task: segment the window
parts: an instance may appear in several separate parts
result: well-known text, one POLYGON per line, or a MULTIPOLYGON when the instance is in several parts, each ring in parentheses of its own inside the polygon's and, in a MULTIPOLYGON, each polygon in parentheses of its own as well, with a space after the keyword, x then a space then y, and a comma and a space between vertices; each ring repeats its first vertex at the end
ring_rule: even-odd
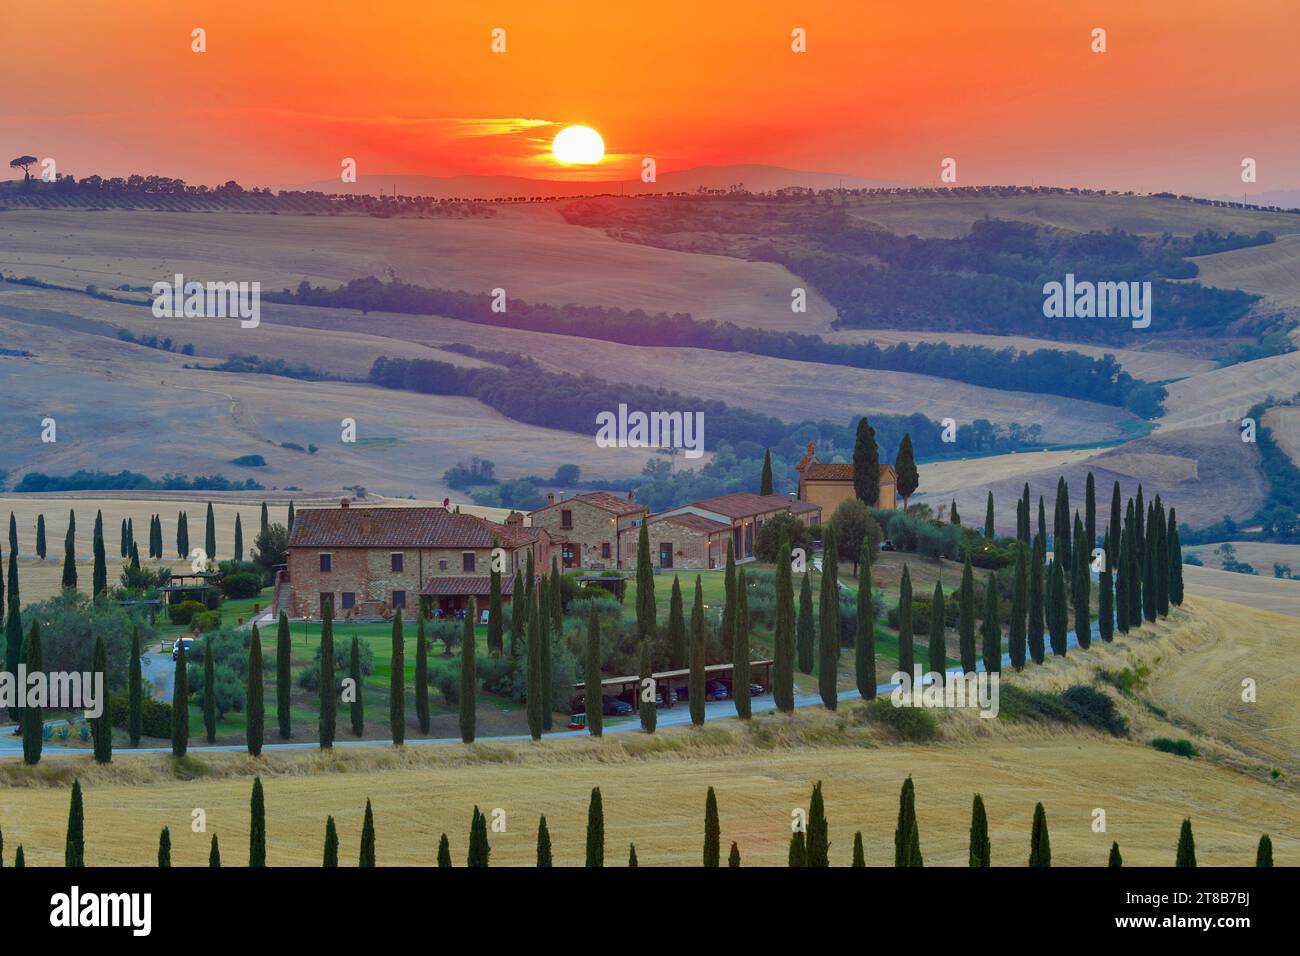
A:
POLYGON ((347 610, 353 608, 355 605, 355 592, 342 592, 342 609, 347 610))
POLYGON ((404 554, 400 552, 390 554, 391 562, 391 571, 395 573, 402 573, 404 569, 404 554))
POLYGON ((601 546, 601 555, 602 559, 607 559, 611 557, 611 546, 609 542, 603 542, 601 546))
POLYGON ((319 556, 319 570, 322 572, 330 572, 332 569, 332 555, 328 553, 321 553, 319 556))
POLYGON ((572 511, 569 509, 563 509, 561 512, 561 527, 564 529, 572 529, 573 525, 572 520, 572 511))
POLYGON ((406 602, 406 591, 400 590, 393 590, 392 595, 391 607, 405 609, 407 605, 406 602))
POLYGON ((464 552, 462 556, 462 570, 467 573, 473 573, 476 569, 476 556, 474 552, 464 552))
POLYGON ((448 563, 446 559, 440 559, 438 563, 440 571, 446 571, 448 568, 448 563))

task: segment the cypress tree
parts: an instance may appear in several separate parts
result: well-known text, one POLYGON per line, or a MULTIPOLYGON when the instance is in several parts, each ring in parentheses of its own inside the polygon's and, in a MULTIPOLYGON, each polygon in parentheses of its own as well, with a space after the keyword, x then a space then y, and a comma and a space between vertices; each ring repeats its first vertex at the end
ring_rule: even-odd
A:
POLYGON ((981 624, 982 654, 985 671, 991 674, 1001 672, 1001 646, 1002 633, 999 617, 999 604, 995 573, 990 571, 987 583, 985 609, 981 624))
POLYGON ((851 866, 855 868, 864 868, 866 865, 865 858, 864 845, 861 831, 855 832, 852 851, 852 861, 851 866))
MULTIPOLYGON (((1090 646, 1091 640, 1090 615, 1090 587, 1089 556, 1083 547, 1076 547, 1076 566, 1072 590, 1072 596, 1075 615, 1075 634, 1080 647, 1086 649, 1090 646)), ((1082 532, 1082 525, 1076 514, 1076 525, 1082 532)))
POLYGON ((1066 652, 1068 621, 1067 601, 1064 576, 1059 556, 1050 563, 1048 573, 1048 623, 1052 653, 1057 656, 1064 656, 1066 652))
POLYGON ((601 795, 599 787, 593 787, 591 794, 588 817, 586 839, 586 867, 604 867, 604 830, 603 807, 601 795))
POLYGON ((132 635, 131 658, 129 663, 128 684, 128 734, 131 747, 138 747, 142 736, 142 667, 141 663, 142 651, 138 626, 134 626, 132 635))
POLYGON ((236 515, 234 533, 234 560, 238 562, 243 562, 243 542, 242 523, 240 514, 237 511, 236 515))
POLYGON ((1013 593, 1009 626, 1009 651, 1010 663, 1016 671, 1023 670, 1026 658, 1026 632, 1028 588, 1025 547, 1017 547, 1014 574, 1013 593))
POLYGON ((219 847, 217 835, 214 832, 211 837, 209 859, 209 868, 220 868, 221 864, 219 847))
POLYGON ((460 718, 460 729, 463 743, 474 743, 476 732, 476 709, 478 684, 476 670, 476 640, 474 626, 476 611, 475 601, 471 597, 465 618, 462 642, 460 698, 459 704, 460 718))
POLYGON ((974 590, 973 573, 969 552, 967 552, 963 568, 959 609, 958 630, 960 659, 963 673, 972 673, 976 671, 974 590))
POLYGON ((960 516, 958 510, 957 504, 954 497, 951 503, 950 518, 950 523, 953 525, 960 525, 961 523, 960 516))
POLYGON ((707 868, 718 868, 720 863, 720 828, 717 803, 714 787, 709 786, 706 797, 704 838, 703 851, 703 866, 707 868))
POLYGON ((169 868, 171 864, 170 854, 171 848, 169 829, 165 826, 161 829, 157 858, 157 863, 160 868, 164 867, 169 868))
POLYGON ((642 521, 638 536, 636 579, 636 609, 637 631, 639 636, 654 638, 656 634, 656 607, 654 593, 654 579, 647 525, 642 521))
POLYGON ((946 669, 945 612, 945 599, 941 584, 936 582, 931 603, 928 642, 928 668, 930 673, 934 674, 936 683, 942 686, 946 669))
MULTIPOLYGON (((215 743, 217 724, 215 697, 215 670, 213 656, 211 633, 205 639, 203 659, 203 673, 204 677, 203 694, 203 713, 206 741, 210 745, 215 743)), ((250 670, 249 678, 251 681, 252 675, 250 670)))
POLYGON ((133 543, 131 548, 130 561, 130 565, 133 570, 139 570, 141 566, 138 549, 136 545, 133 543))
MULTIPOLYGON (((603 695, 599 620, 596 601, 591 601, 586 640, 586 651, 584 671, 586 724, 590 737, 601 737, 603 732, 603 695)), ((650 707, 654 706, 652 700, 650 707)))
POLYGON ((159 515, 153 515, 150 541, 151 557, 161 561, 163 556, 162 529, 161 520, 159 515))
POLYGON ((1128 620, 1129 601, 1128 596, 1128 574, 1127 561, 1128 529, 1122 532, 1120 540, 1113 545, 1116 563, 1114 583, 1116 630, 1125 635, 1129 629, 1128 620))
POLYGON ((107 575, 102 513, 97 510, 93 540, 93 559, 92 596, 97 598, 107 590, 107 575))
MULTIPOLYGON (((94 758, 97 763, 104 764, 111 762, 112 756, 112 730, 110 709, 106 703, 100 716, 91 719, 93 736, 94 758)), ((108 686, 107 658, 106 647, 102 634, 96 635, 92 661, 92 673, 103 674, 104 686, 108 686)))
POLYGON ((1165 515, 1160 498, 1157 494, 1154 510, 1154 524, 1153 529, 1155 540, 1153 571, 1155 587, 1155 606, 1157 614, 1161 617, 1167 617, 1169 612, 1169 545, 1165 515))
POLYGON ((788 866, 794 868, 801 868, 806 866, 806 852, 804 834, 802 830, 796 830, 792 834, 788 857, 788 866))
MULTIPOLYGON (((510 645, 509 650, 511 659, 518 659, 526 640, 526 630, 528 607, 522 573, 516 568, 512 592, 510 645)), ((422 625, 424 617, 423 612, 420 616, 422 625)))
POLYGON ((210 501, 207 505, 205 532, 205 549, 207 560, 216 562, 216 543, 215 520, 212 503, 210 501))
POLYGON ((896 476, 896 488, 904 503, 904 512, 907 508, 909 500, 919 486, 919 476, 916 465, 913 444, 909 433, 905 433, 899 444, 894 467, 896 476))
POLYGON ((741 861, 737 843, 732 841, 728 858, 728 868, 740 868, 741 861))
MULTIPOLYGON (((24 762, 31 766, 40 762, 43 744, 43 709, 39 706, 27 706, 22 709, 21 717, 24 762)), ((32 621, 26 644, 26 665, 28 674, 35 674, 43 672, 43 656, 39 623, 38 619, 32 621)))
POLYGON ((263 501, 260 507, 260 516, 259 533, 267 530, 269 526, 269 519, 267 503, 263 501))
POLYGON ((1023 515, 1023 530, 1019 538, 1027 545, 1031 543, 1032 539, 1031 504, 1030 491, 1028 481, 1024 485, 1021 500, 1021 507, 1023 515))
POLYGON ((689 669, 689 686, 688 701, 691 720, 693 725, 702 726, 705 720, 705 678, 706 654, 705 629, 701 577, 697 574, 693 607, 691 618, 691 649, 689 669))
POLYGON ((364 733, 364 712, 363 691, 360 666, 359 638, 354 635, 351 641, 349 675, 352 682, 352 692, 353 698, 350 702, 350 720, 353 736, 360 738, 364 733))
POLYGON ((743 569, 739 572, 736 592, 737 606, 734 624, 733 651, 733 699, 738 717, 743 720, 748 720, 752 715, 749 622, 747 588, 745 574, 743 569))
POLYGON ((1063 561, 1062 568, 1071 568, 1072 549, 1071 532, 1069 494, 1068 485, 1062 475, 1058 480, 1056 507, 1056 520, 1055 535, 1053 543, 1054 561, 1063 561))
POLYGON ((727 555, 724 574, 724 590, 725 594, 720 636, 723 654, 732 654, 734 641, 736 610, 736 569, 731 536, 729 536, 727 555))
POLYGON ((668 638, 670 665, 671 669, 681 669, 687 666, 689 655, 682 595, 678 577, 674 575, 671 593, 668 626, 668 638))
POLYGON ((1113 637, 1114 624, 1112 575, 1109 566, 1099 574, 1099 608, 1098 612, 1099 622, 1099 636, 1103 642, 1108 643, 1112 641, 1113 637))
POLYGON ((276 671, 277 711, 278 727, 280 738, 286 740, 291 736, 291 638, 288 618, 286 613, 282 608, 278 619, 276 671))
POLYGON ((332 749, 336 730, 336 717, 337 695, 333 630, 333 611, 332 602, 326 602, 322 612, 319 690, 320 694, 319 709, 319 745, 321 749, 332 749))
POLYGON ((1183 587, 1182 554, 1181 545, 1177 528, 1175 509, 1170 508, 1167 526, 1168 546, 1167 544, 1168 560, 1167 572, 1169 579, 1168 588, 1169 602, 1176 606, 1181 606, 1183 599, 1183 587))
POLYGON ((500 572, 493 567, 490 572, 489 615, 487 639, 487 649, 490 656, 495 657, 500 657, 503 651, 504 631, 500 572))
POLYGON ((874 699, 876 695, 876 669, 874 631, 875 627, 875 609, 872 597, 871 578, 871 548, 869 540, 864 536, 859 559, 859 577, 856 607, 855 644, 855 666, 858 690, 862 699, 874 699))
POLYGON ((875 436, 875 431, 864 415, 857 423, 852 463, 852 470, 855 495, 869 508, 875 508, 879 500, 879 456, 875 436))
POLYGON ((1181 868, 1197 866, 1194 838, 1189 817, 1182 822, 1178 842, 1175 866, 1181 868))
POLYGON ((553 640, 560 641, 563 637, 563 579, 557 558, 552 557, 552 587, 548 590, 551 597, 552 629, 553 640))
POLYGON ((61 586, 65 589, 77 587, 77 573, 75 561, 75 540, 74 527, 70 525, 65 535, 64 548, 65 553, 62 574, 61 586))
POLYGON ((190 552, 188 529, 188 519, 187 512, 182 511, 178 516, 177 537, 177 548, 179 557, 184 558, 188 556, 190 552))
POLYGON ((1038 506, 1038 534, 1042 539, 1044 546, 1044 552, 1045 552, 1047 540, 1047 531, 1046 526, 1044 500, 1040 494, 1038 506))
POLYGON ((634 842, 629 844, 629 855, 628 868, 638 868, 638 860, 634 842))
POLYGON ((325 817, 325 853, 324 858, 321 862, 321 866, 338 866, 338 827, 334 825, 334 817, 325 817))
POLYGON ((765 450, 764 460, 761 473, 759 494, 763 496, 773 495, 773 479, 770 447, 765 450))
POLYGON ((1109 538, 1110 544, 1108 552, 1110 560, 1110 565, 1113 570, 1118 567, 1118 550, 1121 539, 1121 519, 1122 515, 1121 502, 1121 494, 1119 482, 1115 481, 1113 485, 1109 524, 1109 538))
POLYGON ((41 561, 46 560, 47 550, 45 521, 43 513, 38 514, 36 530, 36 554, 41 561))
POLYGON ((261 634, 253 623, 252 634, 248 642, 248 752, 254 757, 260 756, 262 743, 266 738, 266 697, 263 685, 263 670, 261 670, 261 634))
MULTIPOLYGON (((1126 530, 1128 534, 1128 549, 1125 556, 1128 574, 1127 593, 1129 604, 1127 619, 1131 628, 1140 628, 1142 619, 1142 553, 1139 509, 1130 498, 1126 510, 1126 530)), ((1139 500, 1142 489, 1139 485, 1139 500)))
POLYGON ((287 518, 287 529, 291 534, 294 528, 295 516, 295 511, 292 499, 289 504, 287 518))
POLYGON ((376 861, 375 832, 373 814, 370 800, 368 797, 364 813, 359 856, 359 867, 376 867, 376 861))
POLYGON ((988 823, 984 805, 981 795, 976 793, 973 800, 970 834, 969 866, 985 868, 991 866, 990 857, 991 846, 988 831, 988 823))
POLYGON ((919 867, 924 864, 919 845, 919 832, 915 810, 915 789, 910 775, 901 786, 899 812, 895 835, 895 867, 919 867))
POLYGON ((81 868, 85 866, 84 855, 84 811, 82 793, 78 779, 74 779, 74 783, 71 793, 70 805, 65 842, 65 867, 74 868, 81 868))
POLYGON ((1097 539, 1097 515, 1095 482, 1093 474, 1090 470, 1086 475, 1085 498, 1084 533, 1083 543, 1080 547, 1089 554, 1096 545, 1097 539))
POLYGON ((993 540, 995 536, 995 525, 994 502, 991 489, 987 494, 985 522, 984 527, 984 536, 986 540, 993 540))
POLYGON ((1157 522, 1152 507, 1149 511, 1148 531, 1142 556, 1143 594, 1143 613, 1146 620, 1154 622, 1157 616, 1156 571, 1156 555, 1157 537, 1155 526, 1157 522))
POLYGON ((815 662, 815 626, 811 582, 811 571, 806 570, 801 583, 796 637, 797 665, 800 672, 809 675, 814 672, 815 662))
POLYGON ((913 608, 912 587, 908 565, 905 562, 900 585, 900 595, 898 607, 898 670, 912 678, 915 666, 915 655, 913 625, 913 608))
POLYGON ((1051 860, 1050 839, 1043 805, 1040 801, 1035 807, 1031 837, 1031 848, 1027 866, 1034 867, 1051 867, 1051 860))
POLYGON ((783 532, 775 573, 776 603, 775 625, 773 630, 774 658, 773 697, 776 708, 783 713, 790 713, 794 708, 793 674, 795 657, 794 636, 794 602, 791 561, 791 545, 783 532))
POLYGON ((643 731, 654 734, 657 723, 657 707, 654 697, 654 691, 650 690, 651 698, 648 702, 644 699, 644 694, 647 688, 654 685, 647 685, 647 681, 651 681, 653 672, 652 667, 650 647, 648 640, 642 639, 640 643, 640 651, 639 672, 640 682, 638 690, 638 712, 643 731))
POLYGON ((552 858, 552 847, 545 815, 541 815, 539 822, 537 837, 537 844, 536 867, 553 867, 552 858))
POLYGON ((25 866, 24 851, 23 847, 20 843, 16 850, 14 862, 14 868, 22 868, 25 866))
POLYGON ((1271 839, 1268 834, 1263 834, 1260 839, 1257 847, 1256 868, 1271 868, 1274 866, 1271 839))
MULTIPOLYGON (((403 746, 406 726, 404 634, 402 611, 399 607, 394 614, 391 633, 390 697, 389 702, 391 735, 394 745, 403 746)), ((475 611, 474 603, 472 599, 464 621, 468 632, 468 647, 473 648, 475 611)))
POLYGON ((481 868, 489 866, 490 854, 490 848, 487 836, 486 817, 475 804, 471 826, 467 859, 467 867, 476 868, 481 868))
POLYGON ((428 736, 430 730, 430 718, 428 688, 428 663, 427 644, 425 632, 425 617, 423 613, 417 613, 417 638, 415 676, 415 708, 418 724, 421 734, 428 736))
MULTIPOLYGON (((5 653, 5 670, 11 674, 16 674, 21 659, 23 638, 17 562, 17 549, 11 547, 8 568, 7 612, 4 619, 5 653)), ((21 707, 16 705, 8 708, 9 716, 16 722, 20 721, 21 707)))
POLYGON ((539 591, 538 611, 540 620, 541 710, 542 730, 548 732, 552 729, 553 719, 553 689, 551 613, 552 599, 550 595, 551 585, 544 577, 539 591))
POLYGON ((814 787, 810 801, 805 848, 805 866, 810 867, 829 867, 829 857, 828 823, 825 813, 821 781, 817 781, 814 787))
POLYGON ((449 848, 449 840, 444 832, 440 838, 437 855, 437 866, 449 868, 453 866, 449 848))
POLYGON ((1109 853, 1108 862, 1108 867, 1113 868, 1118 868, 1122 867, 1123 863, 1117 842, 1112 842, 1112 846, 1109 853))
POLYGON ((264 793, 259 776, 255 776, 250 799, 250 823, 249 868, 262 868, 266 866, 266 827, 264 793))
POLYGON ((526 703, 529 728, 532 739, 540 741, 543 731, 542 703, 541 632, 539 621, 539 612, 536 591, 531 596, 528 618, 526 703))
POLYGON ((837 689, 837 663, 839 655, 840 630, 839 621, 839 600, 834 557, 835 553, 834 524, 825 525, 821 580, 819 618, 818 673, 818 688, 823 705, 830 710, 835 710, 838 702, 837 689))

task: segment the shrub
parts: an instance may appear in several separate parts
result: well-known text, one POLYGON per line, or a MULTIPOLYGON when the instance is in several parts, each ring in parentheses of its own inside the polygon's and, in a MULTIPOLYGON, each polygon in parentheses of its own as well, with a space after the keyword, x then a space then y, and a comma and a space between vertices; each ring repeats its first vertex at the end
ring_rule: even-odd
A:
POLYGON ((1191 742, 1185 739, 1176 740, 1161 737, 1151 741, 1151 746, 1160 751, 1172 754, 1190 759, 1199 756, 1199 751, 1191 742))
POLYGON ((205 612, 206 608, 203 603, 195 600, 187 600, 168 606, 168 617, 173 624, 184 625, 190 624, 195 614, 205 612))
POLYGON ((859 710, 866 718, 886 728, 898 739, 910 742, 924 742, 932 740, 938 735, 938 722, 935 715, 926 708, 909 706, 895 707, 888 697, 882 697, 862 706, 859 710))
POLYGON ((194 614, 190 621, 193 628, 201 633, 205 633, 219 629, 221 622, 221 616, 219 612, 215 611, 202 611, 202 612, 194 614))
MULTIPOLYGON (((350 639, 345 640, 336 633, 335 642, 335 682, 336 688, 342 678, 350 675, 351 662, 350 649, 350 639)), ((302 689, 314 693, 319 690, 320 672, 320 648, 318 644, 313 661, 299 672, 298 683, 302 689)), ((358 641, 358 664, 361 678, 365 678, 373 673, 373 650, 367 641, 358 641)))
POLYGON ((262 578, 257 574, 246 571, 242 571, 223 577, 220 588, 224 596, 229 599, 235 599, 250 598, 258 595, 262 589, 262 578))
POLYGON ((812 537, 807 526, 799 519, 789 513, 780 513, 774 517, 764 521, 754 544, 754 554, 760 561, 772 563, 776 560, 783 531, 787 534, 792 548, 803 548, 806 554, 812 553, 812 537))
MULTIPOLYGON (((158 702, 150 697, 146 686, 142 701, 142 732, 144 736, 156 738, 170 738, 172 733, 172 704, 158 702)), ((129 713, 129 698, 127 692, 123 690, 112 695, 109 702, 111 725, 122 730, 128 729, 129 713)))
POLYGON ((1112 699, 1106 694, 1092 687, 1084 685, 1076 685, 1065 690, 1061 696, 1067 706, 1082 722, 1104 730, 1116 737, 1126 735, 1128 728, 1127 720, 1118 712, 1112 699))

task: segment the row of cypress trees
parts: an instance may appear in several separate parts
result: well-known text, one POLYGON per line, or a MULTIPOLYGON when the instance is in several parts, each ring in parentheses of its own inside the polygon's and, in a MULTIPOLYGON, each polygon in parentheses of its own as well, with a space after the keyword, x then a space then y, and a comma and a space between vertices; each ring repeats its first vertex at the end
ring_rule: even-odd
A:
MULTIPOLYGON (((793 867, 826 867, 830 865, 829 829, 820 780, 813 788, 806 817, 795 817, 787 863, 793 867)), ((896 867, 922 867, 914 785, 910 776, 902 784, 894 842, 896 867)), ((65 842, 65 867, 85 867, 85 823, 83 798, 79 780, 73 780, 65 842)), ((259 776, 254 779, 250 801, 249 867, 266 867, 266 817, 264 789, 259 776)), ((594 787, 589 799, 585 862, 587 867, 603 867, 605 858, 605 831, 603 801, 599 787, 594 787)), ((986 811, 981 795, 975 794, 972 805, 968 862, 971 867, 990 867, 992 852, 986 811)), ((720 866, 721 834, 716 793, 711 785, 706 793, 702 864, 707 868, 720 866)), ((1030 840, 1029 867, 1051 867, 1051 849, 1045 811, 1041 802, 1035 805, 1030 840)), ((470 828, 467 867, 488 867, 491 852, 487 834, 487 817, 475 805, 470 828)), ((366 800, 358 865, 375 867, 375 825, 370 799, 366 800)), ((1195 845, 1190 818, 1181 824, 1174 864, 1179 867, 1196 867, 1195 845)), ((339 839, 333 816, 327 818, 322 866, 338 866, 339 839)), ((536 866, 553 866, 552 847, 546 817, 539 817, 536 866)), ((1256 867, 1273 867, 1271 837, 1263 834, 1257 846, 1256 867)), ((852 866, 866 866, 863 836, 859 830, 853 840, 852 866)), ((159 866, 170 866, 170 834, 165 826, 160 835, 159 866)), ((449 842, 445 832, 439 840, 438 866, 452 866, 449 842)), ((217 835, 212 835, 209 865, 221 866, 217 835)), ((1107 864, 1112 867, 1123 866, 1118 844, 1112 843, 1107 864)), ((732 842, 727 866, 741 865, 737 844, 732 842)), ((635 845, 629 847, 629 864, 636 865, 635 845)), ((3 836, 0 832, 0 866, 3 862, 3 836)))

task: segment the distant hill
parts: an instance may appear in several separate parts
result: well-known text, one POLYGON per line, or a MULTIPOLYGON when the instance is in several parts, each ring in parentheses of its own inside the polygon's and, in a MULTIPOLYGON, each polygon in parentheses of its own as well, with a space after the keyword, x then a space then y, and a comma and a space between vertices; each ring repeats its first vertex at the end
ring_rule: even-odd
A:
POLYGON ((569 181, 506 176, 467 176, 441 177, 417 175, 361 175, 355 183, 343 183, 336 179, 271 187, 278 190, 313 191, 347 194, 392 194, 438 198, 496 199, 506 197, 559 197, 605 193, 694 192, 700 189, 724 189, 741 184, 749 191, 760 192, 792 187, 827 189, 841 186, 854 189, 904 187, 906 183, 791 169, 758 164, 706 166, 660 174, 655 183, 645 184, 639 178, 626 180, 579 180, 569 181))

